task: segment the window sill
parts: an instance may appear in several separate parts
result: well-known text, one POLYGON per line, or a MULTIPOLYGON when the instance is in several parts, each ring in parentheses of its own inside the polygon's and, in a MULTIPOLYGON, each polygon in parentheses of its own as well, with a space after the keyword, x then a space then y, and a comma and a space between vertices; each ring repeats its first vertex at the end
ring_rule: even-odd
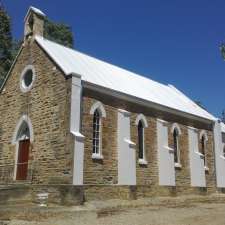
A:
POLYGON ((174 164, 175 168, 181 169, 182 167, 182 165, 180 163, 176 163, 174 164))
POLYGON ((168 150, 170 153, 174 153, 174 149, 168 146, 164 146, 164 148, 168 150))
POLYGON ((141 165, 147 165, 149 163, 144 159, 138 159, 138 164, 141 165))
POLYGON ((137 145, 135 143, 130 140, 125 138, 124 140, 129 146, 129 147, 133 148, 137 145))
POLYGON ((93 153, 92 155, 92 159, 95 159, 100 160, 104 159, 103 155, 99 154, 97 154, 93 153))
POLYGON ((201 153, 196 151, 195 153, 200 156, 201 159, 204 159, 204 155, 201 153))

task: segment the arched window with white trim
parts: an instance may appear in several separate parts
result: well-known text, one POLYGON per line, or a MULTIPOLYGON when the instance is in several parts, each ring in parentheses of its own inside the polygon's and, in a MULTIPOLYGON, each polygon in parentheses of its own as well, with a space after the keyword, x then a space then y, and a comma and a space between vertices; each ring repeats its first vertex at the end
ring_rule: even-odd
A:
POLYGON ((204 166, 207 167, 207 160, 206 156, 207 152, 207 143, 208 139, 207 134, 205 131, 202 131, 200 134, 200 152, 203 156, 204 162, 204 166))
POLYGON ((136 119, 135 123, 137 127, 138 145, 138 160, 139 164, 147 164, 145 148, 145 128, 148 127, 147 121, 144 115, 143 114, 139 114, 136 119))
POLYGON ((96 109, 93 116, 93 145, 92 143, 93 148, 92 149, 92 153, 98 155, 100 154, 101 140, 101 117, 99 112, 98 109, 96 109))
POLYGON ((144 160, 144 129, 143 122, 140 120, 138 124, 138 149, 139 147, 138 151, 138 155, 139 159, 144 160))
POLYGON ((180 149, 179 138, 181 134, 181 130, 179 126, 177 126, 179 125, 175 123, 175 125, 174 123, 171 130, 172 132, 173 138, 173 142, 174 156, 174 160, 175 166, 180 165, 181 163, 180 156, 181 158, 180 153, 180 149))
POLYGON ((12 143, 16 145, 15 167, 14 172, 14 179, 17 180, 26 180, 28 177, 28 167, 30 143, 33 141, 33 131, 31 122, 28 116, 27 115, 23 115, 19 121, 15 130, 13 137, 12 143))
POLYGON ((92 158, 95 159, 101 159, 103 158, 102 153, 102 118, 105 117, 106 117, 106 112, 101 102, 97 102, 93 104, 90 111, 90 114, 93 115, 93 124, 92 143, 92 158))

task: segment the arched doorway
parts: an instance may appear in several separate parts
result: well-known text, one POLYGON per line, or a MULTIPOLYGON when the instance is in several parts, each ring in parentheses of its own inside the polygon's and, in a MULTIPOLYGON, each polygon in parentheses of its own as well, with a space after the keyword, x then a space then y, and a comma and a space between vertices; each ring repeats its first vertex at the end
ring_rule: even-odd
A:
POLYGON ((13 139, 14 144, 16 144, 16 155, 15 162, 14 179, 17 180, 27 180, 28 174, 28 168, 29 154, 30 144, 33 138, 32 131, 32 127, 29 119, 27 116, 23 116, 20 120, 16 128, 13 139))

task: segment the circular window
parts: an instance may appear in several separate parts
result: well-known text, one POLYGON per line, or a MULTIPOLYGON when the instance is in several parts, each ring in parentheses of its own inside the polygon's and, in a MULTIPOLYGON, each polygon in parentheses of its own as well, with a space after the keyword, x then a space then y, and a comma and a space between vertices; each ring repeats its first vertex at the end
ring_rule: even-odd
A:
POLYGON ((25 92, 29 91, 32 87, 34 80, 35 76, 34 67, 30 65, 26 67, 23 71, 21 77, 20 86, 22 91, 25 92))

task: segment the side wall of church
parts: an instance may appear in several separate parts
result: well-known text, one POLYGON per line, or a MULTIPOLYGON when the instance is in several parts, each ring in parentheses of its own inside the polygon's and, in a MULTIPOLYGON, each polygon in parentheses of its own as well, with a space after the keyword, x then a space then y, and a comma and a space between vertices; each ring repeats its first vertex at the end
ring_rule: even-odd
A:
MULTIPOLYGON (((135 148, 136 152, 136 169, 137 185, 145 187, 149 186, 152 190, 156 191, 159 184, 158 160, 157 145, 157 119, 159 118, 167 121, 168 131, 169 147, 173 148, 173 134, 171 130, 173 124, 177 123, 181 130, 181 134, 179 137, 180 161, 181 167, 175 169, 176 190, 184 192, 188 192, 193 189, 191 186, 190 162, 189 155, 188 126, 194 127, 198 130, 199 142, 200 145, 200 133, 203 129, 207 132, 208 140, 206 147, 206 157, 208 170, 205 171, 206 179, 206 186, 210 191, 215 189, 215 170, 214 161, 213 138, 212 127, 202 123, 162 112, 132 103, 127 102, 86 89, 84 89, 83 96, 83 108, 82 131, 85 137, 84 182, 86 184, 103 184, 107 185, 112 184, 117 184, 118 174, 118 167, 117 163, 118 159, 117 150, 117 119, 118 109, 123 109, 130 112, 130 124, 131 140, 136 144, 135 148), (96 101, 100 101, 103 105, 106 111, 106 118, 103 118, 102 123, 102 151, 103 159, 99 160, 92 159, 92 145, 93 123, 93 115, 90 114, 90 110, 92 106, 96 101), (148 125, 145 129, 145 150, 147 165, 142 165, 138 163, 138 133, 137 126, 135 122, 137 117, 139 114, 143 114, 147 121, 148 125)), ((160 188, 157 192, 163 192, 160 188)))

